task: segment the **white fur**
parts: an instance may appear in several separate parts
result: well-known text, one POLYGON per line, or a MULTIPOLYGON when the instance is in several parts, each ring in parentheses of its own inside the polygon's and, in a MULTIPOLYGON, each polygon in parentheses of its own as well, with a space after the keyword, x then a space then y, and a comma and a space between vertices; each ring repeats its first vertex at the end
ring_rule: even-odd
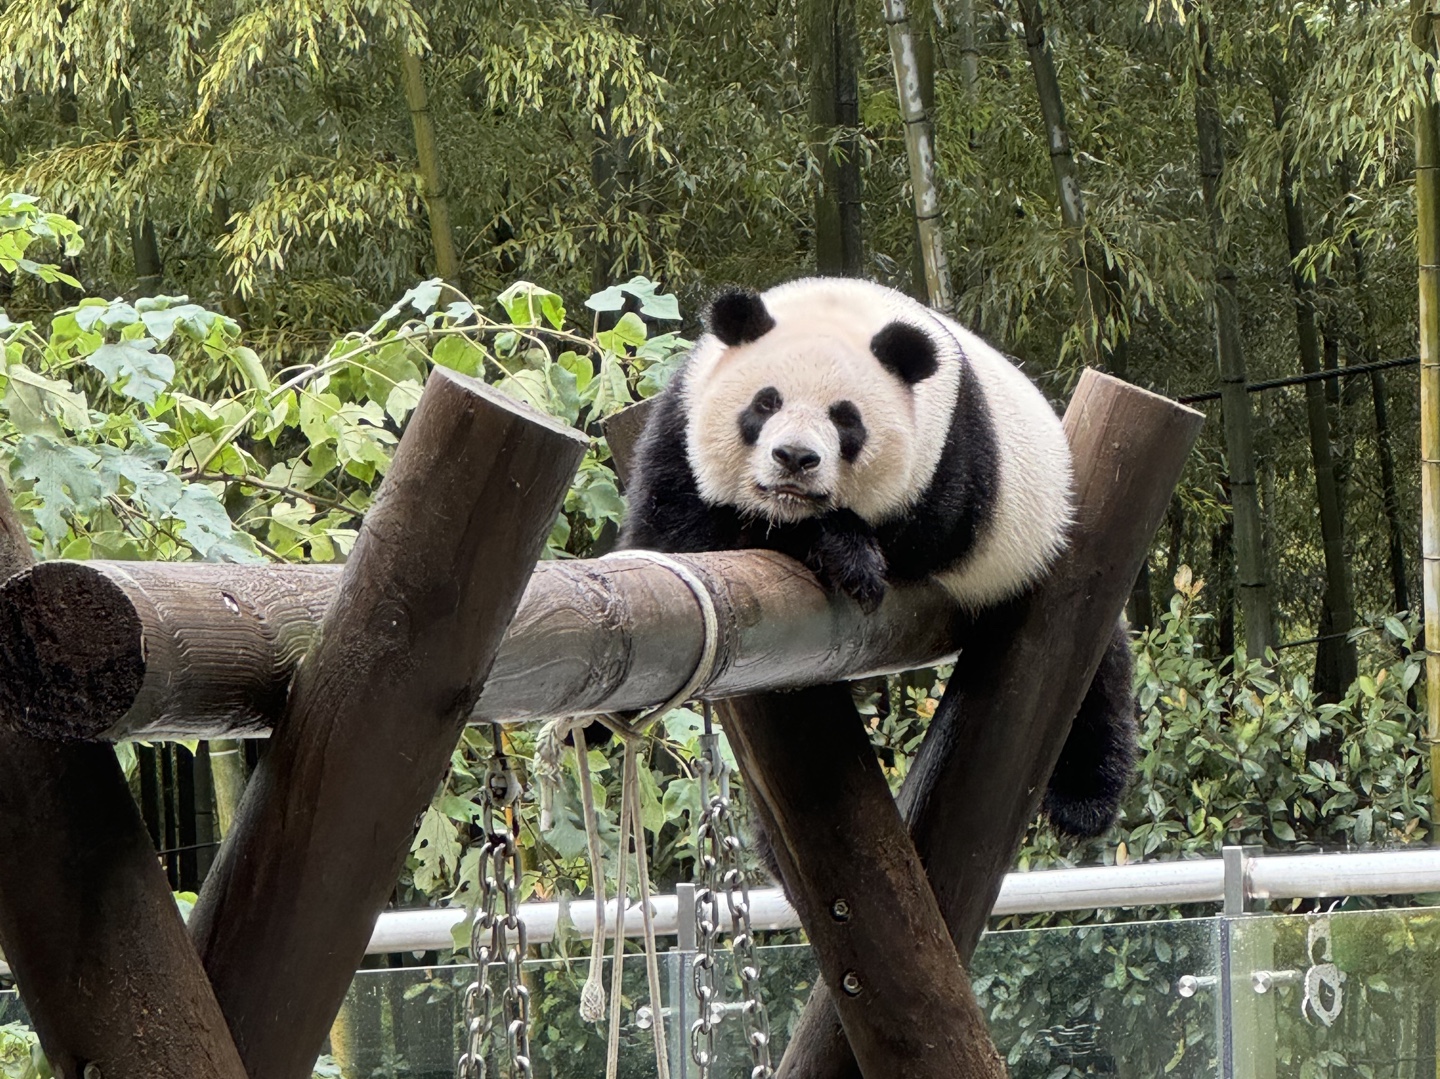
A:
POLYGON ((800 441, 822 452, 823 463, 805 482, 829 496, 828 507, 846 507, 877 526, 905 515, 929 487, 941 457, 966 364, 982 388, 997 440, 1000 476, 994 514, 973 550, 959 564, 936 575, 938 581, 967 606, 984 607, 1014 594, 1038 577, 1063 548, 1070 517, 1070 453, 1059 421, 1039 390, 1002 355, 959 325, 894 290, 859 280, 810 278, 783 284, 762 295, 776 326, 757 341, 728 348, 708 333, 698 343, 687 365, 683 383, 689 458, 702 498, 779 522, 792 522, 818 511, 817 503, 764 492, 782 479, 771 454, 775 446, 800 441), (896 319, 926 330, 937 345, 937 372, 910 388, 880 364, 868 347, 875 334, 896 319), (859 409, 869 437, 854 463, 840 462, 838 436, 827 412, 830 404, 850 399, 859 409), (756 446, 745 446, 737 421, 757 391, 768 385, 780 390, 785 406, 767 421, 756 446))

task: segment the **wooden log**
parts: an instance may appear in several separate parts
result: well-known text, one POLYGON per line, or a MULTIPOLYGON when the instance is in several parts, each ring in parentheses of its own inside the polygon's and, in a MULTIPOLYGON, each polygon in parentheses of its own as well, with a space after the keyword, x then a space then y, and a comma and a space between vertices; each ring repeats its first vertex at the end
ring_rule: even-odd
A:
MULTIPOLYGON (((266 734, 279 717, 297 660, 313 640, 340 578, 341 567, 142 563, 45 563, 0 588, 0 651, 0 713, 38 736, 66 738, 223 738, 266 734)), ((649 561, 618 556, 592 561, 542 562, 537 566, 474 712, 472 723, 639 709, 665 701, 683 687, 701 652, 703 633, 701 613, 689 589, 674 573, 649 561)), ((709 587, 720 621, 716 673, 696 694, 717 698, 942 663, 952 652, 953 601, 938 587, 893 589, 878 614, 867 617, 849 599, 828 597, 807 571, 774 552, 728 552, 682 557, 709 587)))
POLYGON ((881 769, 863 722, 846 687, 827 684, 788 694, 765 694, 735 699, 720 706, 721 719, 755 803, 759 804, 791 900, 799 914, 861 1072, 868 1079, 998 1079, 1006 1074, 1004 1064, 989 1038, 985 1022, 881 769))
MULTIPOLYGON (((0 731, 0 942, 50 1065, 58 1079, 81 1079, 97 1069, 104 1079, 169 1079, 194 1075, 245 1079, 245 1071, 112 748, 104 745, 60 745, 6 729, 0 731)), ((11 571, 34 561, 29 544, 6 490, 0 484, 0 570, 11 571)))
POLYGON ((469 378, 438 367, 432 372, 374 505, 365 519, 317 644, 302 663, 273 743, 248 785, 235 825, 191 915, 191 931, 251 1077, 307 1079, 407 853, 417 818, 436 790, 585 449, 583 436, 469 378))
MULTIPOLYGON (((1180 474, 1203 418, 1199 413, 1089 369, 1081 378, 1064 419, 1075 461, 1077 520, 1070 552, 1027 600, 994 614, 966 637, 967 645, 902 791, 901 807, 960 959, 968 964, 1028 823, 1034 819, 1049 775, 1180 474)), ((841 1029, 828 988, 817 984, 780 1067, 780 1079, 852 1079, 862 1073, 841 1029)))
POLYGON ((635 444, 643 430, 655 399, 649 398, 632 405, 609 417, 602 424, 602 429, 612 453, 612 462, 623 485, 628 483, 628 471, 635 444))

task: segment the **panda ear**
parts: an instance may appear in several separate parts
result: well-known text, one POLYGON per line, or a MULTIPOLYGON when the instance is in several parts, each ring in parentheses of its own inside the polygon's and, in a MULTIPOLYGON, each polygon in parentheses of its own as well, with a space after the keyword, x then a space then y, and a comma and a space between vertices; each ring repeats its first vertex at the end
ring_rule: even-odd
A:
POLYGON ((923 330, 904 322, 893 321, 872 338, 870 348, 881 364, 909 385, 913 385, 933 375, 939 369, 934 339, 923 330))
POLYGON ((723 291, 712 300, 705 315, 706 328, 728 347, 756 341, 772 329, 777 324, 766 308, 760 295, 752 290, 736 288, 723 291))

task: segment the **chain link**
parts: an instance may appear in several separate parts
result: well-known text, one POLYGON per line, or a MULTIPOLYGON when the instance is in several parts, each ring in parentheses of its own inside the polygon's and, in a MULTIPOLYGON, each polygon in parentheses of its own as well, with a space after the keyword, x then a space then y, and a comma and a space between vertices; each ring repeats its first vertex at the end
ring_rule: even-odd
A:
POLYGON ((518 908, 522 870, 514 832, 505 819, 505 809, 519 800, 523 787, 502 751, 499 728, 491 728, 495 746, 479 799, 485 839, 478 856, 481 894, 471 927, 470 950, 476 966, 474 981, 467 987, 464 1000, 466 1047, 457 1064, 457 1079, 499 1079, 501 1072, 496 1065, 494 1040, 496 1013, 495 989, 490 982, 491 964, 504 960, 507 981, 501 993, 499 1013, 505 1036, 511 1079, 531 1079, 529 1036, 529 992, 523 983, 521 967, 527 948, 526 929, 518 908))
POLYGON ((760 985, 760 970, 751 922, 749 889, 740 858, 743 844, 731 814, 727 768, 718 751, 718 736, 709 730, 701 737, 700 794, 703 808, 697 832, 698 887, 696 894, 697 954, 694 964, 694 987, 699 1016, 691 1029, 691 1056, 697 1066, 699 1079, 709 1079, 710 1069, 715 1062, 715 1032, 725 1012, 716 987, 716 945, 719 934, 719 897, 723 887, 730 913, 732 935, 731 948, 741 985, 741 1013, 752 1063, 751 1079, 770 1079, 774 1073, 770 1055, 770 1024, 760 985), (716 782, 713 795, 710 790, 712 776, 716 782))

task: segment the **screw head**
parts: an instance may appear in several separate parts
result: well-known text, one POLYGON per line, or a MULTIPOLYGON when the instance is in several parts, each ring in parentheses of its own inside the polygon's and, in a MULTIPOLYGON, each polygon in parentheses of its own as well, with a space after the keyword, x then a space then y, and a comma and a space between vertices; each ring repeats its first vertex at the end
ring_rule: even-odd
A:
POLYGON ((82 1073, 83 1079, 102 1079, 102 1075, 100 1067, 94 1062, 89 1062, 84 1067, 82 1073))
POLYGON ((642 1030, 649 1030, 653 1025, 653 1013, 651 1009, 648 1005, 642 1005, 635 1011, 635 1022, 637 1027, 642 1030))
POLYGON ((856 996, 861 992, 862 986, 859 976, 855 971, 847 971, 842 978, 842 988, 847 995, 856 996))
POLYGON ((847 900, 843 898, 837 898, 832 905, 831 912, 833 917, 836 921, 843 922, 848 920, 851 915, 851 909, 847 900))

